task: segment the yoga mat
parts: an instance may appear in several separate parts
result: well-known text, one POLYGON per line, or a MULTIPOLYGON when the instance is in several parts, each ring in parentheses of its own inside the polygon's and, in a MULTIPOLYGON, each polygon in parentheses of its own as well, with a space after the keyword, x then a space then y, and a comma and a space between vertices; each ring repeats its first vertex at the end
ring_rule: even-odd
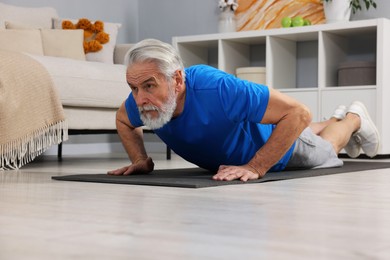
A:
POLYGON ((365 162, 345 161, 343 167, 335 168, 316 169, 306 170, 298 170, 267 173, 262 179, 252 180, 244 182, 238 180, 230 181, 216 181, 211 179, 213 173, 200 168, 174 169, 156 170, 149 174, 138 174, 123 176, 116 176, 104 174, 86 174, 57 176, 53 176, 52 179, 57 180, 87 182, 103 183, 122 184, 145 185, 191 188, 201 188, 225 185, 258 183, 291 179, 300 178, 320 176, 350 172, 369 170, 375 169, 390 168, 390 162, 365 162))

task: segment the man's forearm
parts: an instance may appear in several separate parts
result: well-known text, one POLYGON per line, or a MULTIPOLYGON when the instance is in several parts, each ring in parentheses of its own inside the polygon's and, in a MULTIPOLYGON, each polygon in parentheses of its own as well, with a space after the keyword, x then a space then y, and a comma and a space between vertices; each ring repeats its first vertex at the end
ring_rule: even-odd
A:
POLYGON ((301 133, 309 124, 310 120, 305 117, 307 116, 296 115, 292 114, 291 116, 287 117, 279 122, 276 126, 272 134, 269 139, 264 146, 260 149, 258 151, 253 158, 249 161, 248 165, 255 170, 259 175, 264 176, 269 169, 279 161, 290 148, 301 133))
POLYGON ((148 158, 145 148, 143 140, 143 136, 142 129, 140 128, 131 128, 125 124, 120 121, 117 121, 117 128, 118 134, 127 153, 130 160, 134 163, 139 160, 148 158))

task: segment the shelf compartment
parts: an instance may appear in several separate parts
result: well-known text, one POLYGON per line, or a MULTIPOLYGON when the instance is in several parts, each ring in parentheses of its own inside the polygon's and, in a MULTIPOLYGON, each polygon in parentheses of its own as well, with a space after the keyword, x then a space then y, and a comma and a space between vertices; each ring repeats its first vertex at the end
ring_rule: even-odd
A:
POLYGON ((284 35, 272 36, 267 36, 267 67, 270 71, 270 77, 269 82, 270 86, 278 89, 293 88, 311 88, 318 87, 318 33, 303 33, 292 35, 288 34, 284 35))
POLYGON ((184 62, 184 66, 187 67, 194 65, 200 64, 204 64, 209 65, 216 68, 219 68, 218 59, 218 45, 219 41, 216 39, 212 40, 180 42, 176 43, 176 47, 178 50, 184 62))
POLYGON ((220 45, 220 60, 219 58, 220 69, 225 71, 231 74, 236 74, 236 69, 242 67, 266 67, 266 37, 252 37, 250 38, 241 38, 225 40, 221 40, 220 45))
POLYGON ((322 45, 320 48, 320 58, 324 67, 319 70, 324 72, 323 73, 320 78, 321 86, 326 87, 338 86, 338 68, 343 62, 358 61, 377 62, 377 31, 376 27, 365 27, 363 28, 357 28, 349 30, 337 30, 325 31, 321 33, 322 45))

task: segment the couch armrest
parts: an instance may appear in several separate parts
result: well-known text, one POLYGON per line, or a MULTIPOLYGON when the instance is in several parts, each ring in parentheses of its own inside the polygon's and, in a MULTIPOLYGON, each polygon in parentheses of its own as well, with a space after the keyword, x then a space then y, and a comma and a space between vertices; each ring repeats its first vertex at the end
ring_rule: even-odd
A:
POLYGON ((115 46, 114 53, 114 63, 117 64, 124 64, 124 60, 127 53, 134 44, 118 44, 115 46))

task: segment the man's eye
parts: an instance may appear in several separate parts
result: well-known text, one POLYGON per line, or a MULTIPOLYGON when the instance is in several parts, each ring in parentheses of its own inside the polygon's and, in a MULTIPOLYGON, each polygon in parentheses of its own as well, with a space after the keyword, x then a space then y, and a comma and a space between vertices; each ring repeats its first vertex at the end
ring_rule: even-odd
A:
POLYGON ((144 84, 144 89, 146 90, 150 90, 155 86, 152 84, 146 84, 145 86, 144 84))
POLYGON ((138 90, 138 88, 136 87, 131 87, 131 89, 133 92, 137 92, 138 90))

